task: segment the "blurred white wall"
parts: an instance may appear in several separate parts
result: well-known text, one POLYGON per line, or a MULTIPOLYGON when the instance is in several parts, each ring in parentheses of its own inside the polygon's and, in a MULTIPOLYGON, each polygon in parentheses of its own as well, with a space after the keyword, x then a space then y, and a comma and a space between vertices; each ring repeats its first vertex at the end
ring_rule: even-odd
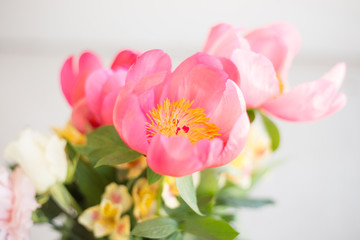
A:
MULTIPOLYGON (((0 152, 10 140, 16 139, 20 130, 28 126, 46 132, 53 126, 61 126, 67 121, 70 111, 59 89, 59 70, 65 58, 71 54, 77 54, 86 49, 94 50, 108 65, 117 51, 124 48, 147 50, 153 48, 162 48, 178 62, 201 49, 210 27, 219 22, 224 22, 251 27, 260 26, 276 21, 289 21, 299 28, 303 40, 302 49, 290 73, 291 84, 317 79, 338 61, 347 61, 348 73, 342 89, 348 96, 349 100, 347 107, 330 118, 315 123, 297 124, 278 121, 282 136, 281 146, 274 158, 287 158, 285 164, 274 170, 272 174, 260 184, 253 194, 257 197, 272 197, 278 204, 263 209, 243 211, 239 224, 242 235, 251 240, 314 240, 323 239, 336 240, 340 239, 355 240, 360 239, 360 194, 359 190, 360 176, 360 150, 359 145, 360 123, 360 0, 306 0, 300 1, 278 0, 226 0, 222 1, 208 0, 188 0, 176 1, 168 0, 146 1, 134 0, 130 1, 110 0, 97 1, 53 0, 0 0, 0 152)), ((35 227, 31 239, 55 239, 47 227, 35 227)))

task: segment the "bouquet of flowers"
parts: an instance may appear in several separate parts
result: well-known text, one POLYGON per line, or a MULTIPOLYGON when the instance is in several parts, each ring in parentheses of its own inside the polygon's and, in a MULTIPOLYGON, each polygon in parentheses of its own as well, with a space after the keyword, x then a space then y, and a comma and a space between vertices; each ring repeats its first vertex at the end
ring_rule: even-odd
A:
POLYGON ((151 50, 142 53, 130 50, 124 50, 118 53, 110 68, 104 67, 98 57, 93 52, 83 52, 78 61, 71 57, 66 60, 61 69, 60 81, 63 93, 72 110, 71 120, 62 127, 54 128, 52 136, 45 136, 30 129, 23 130, 18 141, 11 142, 5 150, 5 158, 11 161, 8 168, 0 166, 0 239, 23 240, 29 238, 29 229, 33 223, 47 223, 60 232, 63 240, 98 239, 120 240, 131 239, 215 239, 224 240, 236 238, 241 230, 231 227, 237 216, 236 209, 250 207, 255 208, 274 203, 269 199, 254 199, 249 196, 250 191, 273 164, 266 164, 264 159, 278 148, 280 141, 279 131, 269 116, 289 121, 300 122, 319 120, 340 110, 346 104, 346 96, 338 91, 345 76, 345 63, 339 63, 318 80, 301 84, 290 90, 287 81, 287 73, 293 59, 300 49, 300 37, 295 28, 288 23, 278 23, 252 30, 220 24, 212 28, 202 51, 194 54, 182 62, 172 71, 171 58, 161 50, 151 50))

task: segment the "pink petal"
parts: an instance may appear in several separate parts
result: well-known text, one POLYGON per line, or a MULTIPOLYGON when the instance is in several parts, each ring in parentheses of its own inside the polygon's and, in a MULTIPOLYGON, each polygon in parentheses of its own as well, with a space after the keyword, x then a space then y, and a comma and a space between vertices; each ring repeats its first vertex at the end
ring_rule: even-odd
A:
POLYGON ((197 53, 184 61, 176 69, 169 80, 166 92, 163 94, 172 101, 175 101, 179 99, 186 98, 187 100, 194 101, 193 107, 200 107, 204 109, 207 114, 211 113, 217 105, 225 88, 225 84, 229 76, 223 69, 222 61, 219 58, 202 53, 197 53))
POLYGON ((80 56, 79 63, 79 71, 77 77, 77 81, 73 94, 73 99, 74 103, 81 100, 85 95, 85 85, 87 77, 94 71, 102 67, 101 61, 99 59, 96 55, 90 52, 85 52, 80 56))
POLYGON ((60 75, 60 80, 63 93, 68 102, 72 107, 74 103, 73 99, 73 95, 77 81, 76 75, 78 75, 74 72, 73 65, 73 57, 71 57, 67 59, 62 67, 60 75))
POLYGON ((272 115, 285 120, 301 122, 318 120, 342 108, 346 101, 343 95, 336 95, 337 87, 336 83, 326 80, 321 79, 319 80, 301 84, 275 99, 262 106, 262 108, 272 115))
POLYGON ((93 128, 95 128, 99 126, 99 124, 97 123, 89 109, 85 98, 77 103, 76 104, 73 108, 71 119, 72 119, 72 123, 77 129, 79 131, 82 133, 86 133, 93 128))
POLYGON ((147 75, 155 73, 164 71, 169 72, 171 69, 171 60, 169 56, 167 54, 160 50, 151 50, 144 53, 138 57, 136 62, 135 63, 130 69, 127 75, 126 82, 127 83, 131 81, 137 83, 144 77, 147 75))
POLYGON ((227 142, 231 131, 234 125, 241 115, 246 111, 246 107, 244 98, 238 86, 232 81, 228 80, 226 83, 226 88, 223 93, 222 97, 214 111, 211 115, 209 115, 210 120, 209 121, 215 124, 218 128, 222 129, 218 132, 222 135, 218 136, 225 142, 227 142))
POLYGON ((146 154, 149 146, 148 139, 146 133, 146 128, 145 124, 146 122, 146 118, 140 107, 139 101, 136 95, 130 93, 125 93, 126 89, 122 89, 124 90, 120 92, 114 108, 114 126, 124 142, 131 148, 141 153, 146 154))
POLYGON ((212 28, 207 41, 203 50, 206 53, 220 57, 231 58, 232 52, 236 49, 250 49, 249 45, 246 39, 241 36, 241 30, 233 27, 227 24, 221 24, 212 28))
POLYGON ((160 174, 176 177, 185 176, 204 169, 209 159, 212 161, 216 159, 221 149, 221 140, 217 139, 212 145, 209 140, 202 140, 193 145, 190 142, 187 138, 176 136, 170 137, 166 137, 162 135, 155 135, 152 139, 147 156, 147 161, 150 168, 160 174))
POLYGON ((104 125, 113 125, 113 116, 114 108, 116 101, 117 97, 119 93, 118 91, 114 91, 109 93, 104 97, 101 108, 101 124, 104 125))
POLYGON ((124 50, 120 52, 119 52, 117 56, 115 58, 111 67, 111 69, 116 70, 119 68, 123 68, 127 69, 131 68, 129 67, 134 64, 136 60, 138 55, 137 53, 130 50, 124 50))
POLYGON ((205 166, 207 167, 216 167, 224 165, 230 162, 236 158, 240 153, 245 146, 248 137, 250 126, 249 118, 248 117, 246 112, 243 112, 239 118, 237 120, 230 132, 228 139, 229 140, 223 144, 225 145, 223 149, 223 150, 217 160, 210 165, 205 166))
POLYGON ((337 63, 331 70, 321 77, 321 79, 323 79, 334 82, 336 85, 338 90, 344 80, 346 71, 346 67, 345 63, 337 63))
POLYGON ((298 52, 300 48, 300 36, 298 32, 294 26, 290 24, 286 23, 279 23, 256 29, 248 33, 245 37, 248 41, 250 45, 251 50, 261 54, 268 58, 272 62, 277 73, 279 74, 283 81, 286 81, 288 68, 289 68, 293 58, 298 52))
POLYGON ((258 107, 259 106, 270 99, 279 94, 279 82, 272 64, 267 58, 262 55, 255 53, 251 51, 238 49, 233 52, 232 60, 238 68, 240 76, 240 88, 245 98, 246 103, 248 108, 258 107))
POLYGON ((239 86, 240 86, 240 77, 239 72, 236 66, 231 60, 224 58, 220 58, 221 61, 223 66, 223 70, 228 74, 228 78, 233 81, 239 86))
POLYGON ((112 73, 112 71, 100 69, 93 72, 88 78, 86 82, 85 88, 86 102, 87 100, 88 107, 99 123, 100 121, 101 123, 101 118, 100 114, 102 105, 103 93, 102 95, 104 85, 105 85, 108 79, 112 73))

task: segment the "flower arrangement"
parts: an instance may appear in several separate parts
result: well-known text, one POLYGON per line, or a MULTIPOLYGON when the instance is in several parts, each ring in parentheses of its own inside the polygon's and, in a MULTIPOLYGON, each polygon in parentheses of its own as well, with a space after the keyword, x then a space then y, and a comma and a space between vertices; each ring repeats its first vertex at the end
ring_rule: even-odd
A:
POLYGON ((278 148, 280 141, 279 131, 269 116, 289 121, 300 122, 319 120, 340 110, 346 103, 346 95, 338 92, 345 75, 345 63, 339 63, 318 80, 301 84, 290 90, 287 80, 287 72, 300 47, 300 38, 296 29, 288 23, 277 23, 252 30, 220 24, 212 28, 202 51, 194 54, 182 62, 173 71, 170 57, 161 50, 151 50, 142 53, 130 50, 123 50, 118 54, 109 68, 103 66, 98 57, 92 52, 84 52, 77 61, 72 57, 67 59, 61 69, 60 81, 63 93, 72 110, 71 120, 63 127, 55 128, 51 136, 46 136, 29 129, 24 130, 17 141, 11 142, 5 150, 5 158, 12 161, 8 169, 0 166, 0 239, 25 240, 33 223, 48 223, 62 235, 62 239, 107 239, 111 240, 142 239, 215 239, 224 240, 237 238, 239 229, 232 228, 231 223, 236 220, 236 209, 248 207, 259 207, 274 203, 269 199, 253 199, 248 193, 269 169, 263 160, 278 148))

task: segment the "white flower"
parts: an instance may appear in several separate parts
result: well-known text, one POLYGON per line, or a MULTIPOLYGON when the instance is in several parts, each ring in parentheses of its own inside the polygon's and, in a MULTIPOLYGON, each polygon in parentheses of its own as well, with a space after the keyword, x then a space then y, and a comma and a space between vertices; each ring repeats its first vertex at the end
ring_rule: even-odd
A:
POLYGON ((20 165, 26 174, 30 179, 34 185, 38 193, 44 193, 53 185, 57 182, 62 182, 65 180, 67 173, 67 161, 65 151, 66 142, 62 139, 60 139, 54 134, 50 136, 45 136, 30 129, 26 129, 21 133, 18 141, 10 143, 6 148, 4 153, 5 157, 11 159, 20 165))

